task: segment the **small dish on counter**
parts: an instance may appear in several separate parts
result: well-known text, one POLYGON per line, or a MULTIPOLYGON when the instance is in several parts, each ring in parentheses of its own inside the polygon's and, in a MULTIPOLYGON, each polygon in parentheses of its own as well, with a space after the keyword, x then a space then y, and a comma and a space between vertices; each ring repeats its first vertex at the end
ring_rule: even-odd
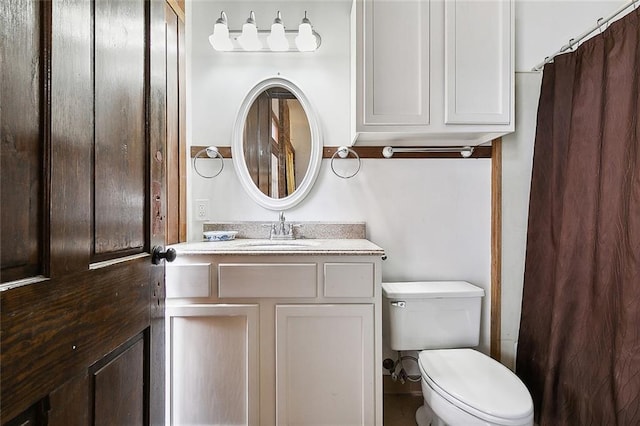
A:
POLYGON ((234 240, 238 231, 204 231, 203 236, 205 241, 227 241, 234 240))

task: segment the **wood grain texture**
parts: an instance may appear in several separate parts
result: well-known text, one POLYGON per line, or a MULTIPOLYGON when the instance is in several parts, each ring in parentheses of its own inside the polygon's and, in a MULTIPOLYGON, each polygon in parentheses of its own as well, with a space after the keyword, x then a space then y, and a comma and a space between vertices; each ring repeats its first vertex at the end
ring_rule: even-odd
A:
POLYGON ((90 403, 88 390, 89 388, 89 377, 86 371, 81 374, 69 380, 50 394, 50 409, 48 415, 48 426, 65 426, 77 424, 80 425, 85 425, 89 424, 89 409, 90 403))
POLYGON ((28 407, 30 403, 47 395, 70 378, 83 372, 90 365, 148 326, 150 319, 149 257, 130 262, 127 268, 117 266, 70 274, 56 280, 20 287, 0 293, 0 330, 2 337, 1 365, 3 374, 0 379, 2 404, 0 415, 4 419, 9 419, 28 407))
MULTIPOLYGON (((462 158, 458 151, 454 150, 450 152, 431 152, 395 153, 391 159, 418 159, 422 158, 426 159, 430 158, 441 159, 458 159, 462 158)), ((383 146, 352 146, 350 148, 357 152, 361 159, 383 159, 387 160, 382 154, 383 146)), ((491 158, 491 146, 480 146, 475 148, 470 158, 491 158)), ((323 151, 323 158, 331 158, 339 147, 324 146, 323 151)), ((400 146, 394 146, 394 148, 403 148, 400 146)), ((415 147, 406 147, 409 148, 417 148, 415 147)), ((428 147, 431 148, 439 148, 437 147, 428 147)), ((440 147, 445 149, 448 147, 440 147)))
POLYGON ((189 162, 187 157, 186 108, 186 30, 184 21, 179 21, 178 24, 179 79, 179 118, 180 124, 179 128, 180 152, 180 174, 179 178, 180 184, 180 206, 179 211, 180 217, 179 224, 180 228, 179 237, 179 241, 183 242, 187 240, 187 170, 189 162))
POLYGON ((141 0, 120 2, 96 2, 94 6, 95 12, 95 65, 94 69, 95 101, 94 232, 96 260, 101 260, 105 255, 130 250, 141 251, 145 244, 145 209, 148 195, 145 194, 147 141, 145 134, 145 73, 146 69, 145 2, 141 0))
POLYGON ((85 271, 90 261, 92 236, 91 225, 91 189, 93 130, 93 95, 91 25, 91 4, 82 0, 60 0, 53 3, 53 22, 52 35, 53 39, 51 87, 51 186, 55 190, 50 202, 50 222, 50 276, 55 278, 63 273, 85 271))
POLYGON ((166 0, 167 3, 182 23, 186 22, 185 21, 185 0, 166 0))
POLYGON ((491 185, 491 292, 490 356, 499 361, 501 357, 501 296, 502 222, 502 140, 500 138, 493 141, 492 158, 491 185))
MULTIPOLYGON (((52 22, 48 37, 53 41, 50 73, 33 78, 51 78, 38 87, 50 87, 51 126, 50 159, 43 158, 40 166, 44 171, 43 198, 50 197, 42 208, 44 217, 50 217, 50 234, 43 239, 51 242, 49 263, 42 268, 50 278, 0 291, 0 334, 2 342, 0 357, 0 416, 3 425, 28 409, 27 418, 47 412, 52 425, 87 424, 90 419, 89 407, 94 405, 87 381, 90 367, 143 331, 149 338, 149 347, 144 350, 145 364, 144 378, 139 381, 145 388, 145 406, 134 416, 156 424, 164 424, 164 269, 162 265, 152 268, 149 255, 101 267, 91 266, 93 246, 92 229, 94 181, 93 133, 94 125, 93 60, 97 60, 96 71, 106 73, 93 54, 92 4, 84 0, 59 0, 55 2, 32 0, 19 12, 29 11, 29 5, 52 6, 51 19, 39 12, 41 22, 52 22)), ((146 251, 154 244, 164 244, 164 225, 152 235, 150 218, 152 209, 158 210, 159 224, 163 224, 164 216, 165 84, 165 2, 139 0, 143 20, 133 19, 135 29, 143 32, 121 33, 122 25, 101 25, 109 20, 98 18, 96 32, 112 31, 108 37, 96 39, 103 58, 113 54, 104 40, 114 40, 134 47, 137 53, 131 64, 141 70, 136 88, 142 90, 141 103, 134 109, 141 114, 137 119, 117 116, 116 111, 126 115, 131 109, 131 92, 121 97, 120 85, 128 87, 130 75, 120 69, 108 76, 112 88, 101 94, 96 117, 103 125, 109 121, 124 134, 136 134, 142 125, 142 134, 133 142, 143 148, 131 163, 136 170, 129 175, 140 177, 141 186, 111 193, 114 209, 128 210, 132 199, 140 208, 134 216, 143 246, 137 251, 146 251), (110 96, 109 110, 101 101, 110 96), (158 198, 151 203, 151 189, 158 198)), ((31 20, 10 19, 4 13, 1 28, 9 33, 32 32, 31 20)), ((96 3, 99 13, 116 16, 133 3, 106 0, 96 3)), ((111 227, 130 227, 130 223, 117 215, 109 216, 101 212, 111 227)), ((2 85, 21 81, 19 75, 3 72, 2 85)), ((117 172, 108 164, 96 162, 102 176, 117 172)), ((3 106, 25 93, 3 92, 3 106)), ((14 204, 14 216, 25 216, 29 205, 14 204)), ((127 72, 130 58, 125 51, 117 61, 127 72)), ((37 99, 39 107, 47 113, 48 100, 43 95, 37 99)), ((3 241, 12 224, 2 221, 3 241)), ((22 181, 12 176, 6 183, 18 186, 22 181)), ((104 179, 98 179, 96 186, 104 192, 104 179)), ((6 194, 3 190, 1 205, 6 205, 6 194)), ((120 398, 118 392, 108 391, 115 398, 120 398)), ((28 55, 20 61, 30 62, 28 55)), ((116 42, 111 48, 120 49, 116 42)))
POLYGON ((167 174, 167 243, 172 244, 180 241, 180 197, 181 193, 180 174, 183 167, 180 161, 180 126, 179 93, 179 70, 178 17, 172 8, 166 5, 166 38, 167 48, 166 52, 167 74, 167 148, 166 152, 167 174))
POLYGON ((45 397, 11 420, 3 425, 8 426, 38 426, 50 424, 48 418, 48 412, 50 408, 49 397, 45 397))
MULTIPOLYGON (((458 152, 434 153, 424 152, 426 153, 395 153, 393 159, 418 158, 452 158, 457 159, 462 158, 458 152)), ((352 146, 351 148, 355 150, 361 158, 385 159, 382 154, 383 146, 352 146)), ((492 149, 491 146, 477 146, 470 158, 491 158, 492 149)), ((325 146, 323 149, 323 159, 331 158, 339 147, 337 146, 325 146)), ((225 159, 232 158, 231 147, 218 147, 220 153, 225 159)), ((196 154, 206 147, 204 146, 192 146, 190 152, 191 158, 194 158, 196 154)))
MULTIPOLYGON (((229 147, 218 147, 219 152, 225 159, 229 159, 232 158, 231 148, 229 147)), ((190 148, 190 152, 189 154, 192 159, 196 157, 197 154, 201 151, 207 147, 205 146, 191 146, 190 148)), ((202 156, 206 156, 206 154, 202 152, 198 158, 201 158, 202 156)))
MULTIPOLYGON (((150 229, 147 251, 156 246, 160 246, 166 244, 167 186, 166 164, 167 152, 167 71, 166 54, 166 4, 162 1, 149 1, 147 5, 147 53, 146 73, 148 80, 146 97, 147 101, 147 132, 150 162, 148 179, 153 193, 151 206, 148 205, 145 219, 146 229, 150 229)), ((165 280, 164 275, 165 269, 163 264, 150 266, 147 284, 148 296, 151 302, 148 361, 149 365, 149 376, 144 379, 149 385, 149 397, 146 409, 148 413, 147 421, 154 425, 165 425, 165 325, 164 320, 165 280)))
POLYGON ((46 53, 44 36, 49 30, 45 16, 49 7, 49 3, 27 0, 5 2, 0 10, 0 35, 1 39, 0 60, 1 69, 0 92, 2 99, 0 111, 0 135, 1 151, 0 180, 2 199, 0 210, 2 233, 0 252, 0 279, 5 282, 37 275, 43 272, 42 257, 43 245, 42 238, 43 214, 43 197, 45 185, 43 173, 44 112, 48 110, 45 91, 46 53))
POLYGON ((144 339, 140 338, 113 359, 109 360, 107 364, 99 366, 98 370, 93 373, 94 407, 93 426, 129 425, 133 426, 146 424, 145 419, 145 395, 146 391, 144 387, 145 365, 145 352, 144 339))

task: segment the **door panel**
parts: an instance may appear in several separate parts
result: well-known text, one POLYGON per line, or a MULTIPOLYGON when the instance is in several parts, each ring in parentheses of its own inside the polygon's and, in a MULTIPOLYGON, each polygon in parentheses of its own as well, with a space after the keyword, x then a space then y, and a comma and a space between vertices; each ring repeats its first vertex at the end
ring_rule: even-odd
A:
POLYGON ((1 186, 2 200, 0 207, 2 230, 0 253, 1 264, 0 279, 4 282, 30 277, 41 273, 43 194, 43 152, 41 144, 43 137, 41 104, 45 98, 42 80, 43 68, 46 64, 41 38, 43 22, 40 16, 48 10, 48 4, 29 0, 19 0, 4 3, 0 12, 2 21, 15 21, 16 29, 0 24, 1 43, 0 56, 1 71, 0 92, 2 99, 0 111, 1 168, 2 172, 1 186))
POLYGON ((132 250, 141 251, 145 243, 145 191, 146 177, 145 97, 145 3, 141 0, 122 1, 95 1, 95 132, 94 231, 96 260, 105 254, 132 250))
POLYGON ((145 423, 145 391, 144 387, 145 365, 145 359, 144 336, 140 336, 134 343, 98 369, 92 374, 94 394, 93 400, 94 408, 94 426, 126 425, 130 426, 141 425, 145 423), (113 399, 113 394, 121 396, 113 399))
POLYGON ((50 209, 47 213, 50 224, 50 277, 86 270, 90 261, 92 240, 91 217, 93 136, 93 73, 91 57, 92 41, 91 2, 80 0, 58 0, 52 3, 52 19, 53 25, 50 29, 52 42, 50 122, 51 134, 51 178, 50 187, 54 196, 50 197, 50 209))
POLYGON ((86 390, 90 388, 88 371, 82 374, 75 377, 61 386, 49 395, 50 400, 48 416, 48 426, 58 426, 81 425, 89 424, 89 394, 86 390))

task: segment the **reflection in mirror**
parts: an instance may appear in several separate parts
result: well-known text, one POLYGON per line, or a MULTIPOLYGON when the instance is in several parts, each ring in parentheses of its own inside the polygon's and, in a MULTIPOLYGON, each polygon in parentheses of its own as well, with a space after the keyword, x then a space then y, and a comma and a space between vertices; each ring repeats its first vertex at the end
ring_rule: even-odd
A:
POLYGON ((298 99, 288 89, 281 87, 270 87, 262 92, 254 101, 250 108, 244 125, 243 140, 243 150, 245 161, 250 177, 258 189, 268 197, 278 199, 287 197, 297 189, 304 178, 310 163, 311 151, 311 132, 305 111, 298 99))

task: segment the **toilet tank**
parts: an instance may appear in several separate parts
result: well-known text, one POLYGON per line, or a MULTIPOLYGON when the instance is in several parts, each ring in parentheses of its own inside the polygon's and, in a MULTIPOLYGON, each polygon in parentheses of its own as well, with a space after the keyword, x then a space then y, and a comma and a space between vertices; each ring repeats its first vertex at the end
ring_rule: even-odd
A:
POLYGON ((422 282, 404 282, 382 283, 383 293, 383 326, 384 338, 392 349, 398 351, 449 348, 474 347, 479 344, 481 299, 484 295, 483 289, 463 281, 424 281, 422 282))

